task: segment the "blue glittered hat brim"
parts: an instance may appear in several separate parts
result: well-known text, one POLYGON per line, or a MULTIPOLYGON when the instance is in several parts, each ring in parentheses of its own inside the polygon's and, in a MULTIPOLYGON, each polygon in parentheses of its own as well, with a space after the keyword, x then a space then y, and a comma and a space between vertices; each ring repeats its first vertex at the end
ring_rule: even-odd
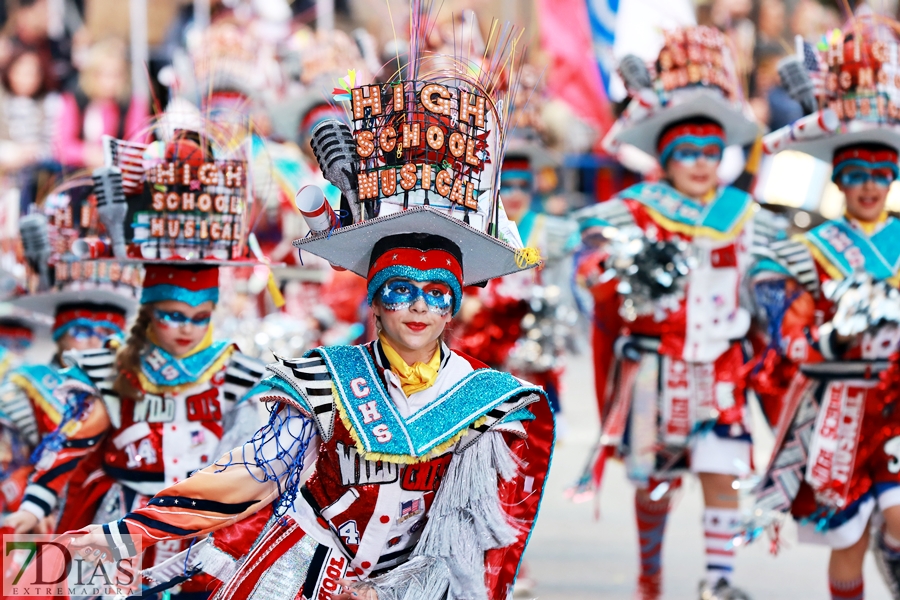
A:
POLYGON ((678 91, 668 105, 658 108, 649 117, 628 123, 623 123, 623 128, 615 137, 615 141, 622 144, 630 144, 653 156, 657 156, 657 144, 661 135, 669 126, 693 117, 699 117, 715 121, 723 127, 726 145, 748 145, 755 140, 760 131, 760 125, 745 115, 738 105, 729 101, 716 89, 699 87, 695 89, 678 91))
POLYGON ((331 264, 351 271, 362 277, 367 278, 372 250, 376 242, 386 236, 404 233, 426 233, 442 236, 455 243, 460 249, 462 257, 463 286, 476 285, 489 280, 532 268, 541 264, 521 265, 515 248, 450 216, 430 206, 416 206, 400 212, 364 221, 312 237, 294 241, 294 246, 326 260, 331 264))
POLYGON ((10 302, 14 306, 38 314, 54 316, 58 307, 67 304, 86 304, 111 305, 119 308, 129 317, 135 313, 139 301, 132 295, 135 289, 128 287, 120 287, 121 292, 105 288, 55 291, 21 296, 10 302))
POLYGON ((460 310, 462 295, 462 290, 459 280, 448 270, 442 268, 423 270, 406 265, 392 265, 377 272, 367 284, 367 302, 371 306, 375 296, 386 282, 394 278, 402 278, 417 282, 428 282, 432 281, 444 283, 449 286, 453 294, 453 316, 460 310))
POLYGON ((873 123, 853 122, 843 124, 838 132, 827 136, 806 141, 791 141, 778 150, 792 150, 806 154, 830 164, 833 159, 835 151, 846 146, 869 144, 881 144, 892 148, 900 152, 900 127, 890 127, 873 123))
POLYGON ((196 307, 210 300, 214 304, 218 303, 219 295, 218 287, 199 290, 190 290, 176 285, 166 284, 160 284, 149 287, 143 287, 141 295, 141 304, 147 304, 164 301, 178 301, 183 302, 193 307, 196 307))

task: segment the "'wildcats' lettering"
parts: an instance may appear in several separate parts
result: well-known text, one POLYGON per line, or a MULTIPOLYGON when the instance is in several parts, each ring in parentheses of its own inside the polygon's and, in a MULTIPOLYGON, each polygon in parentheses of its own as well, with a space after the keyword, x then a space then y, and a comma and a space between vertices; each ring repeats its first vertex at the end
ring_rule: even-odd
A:
POLYGON ((393 483, 399 479, 401 465, 382 461, 369 461, 361 458, 356 448, 337 442, 336 447, 340 462, 342 485, 347 486, 393 483))
POLYGON ((221 421, 222 415, 220 404, 218 397, 219 391, 215 388, 211 388, 201 393, 186 398, 187 417, 189 421, 221 421))
POLYGON ((145 421, 151 423, 172 422, 175 418, 175 410, 176 408, 174 399, 150 394, 145 394, 143 399, 135 403, 134 412, 134 421, 137 422, 145 421))
POLYGON ((401 485, 402 489, 410 491, 428 492, 437 490, 446 472, 452 457, 452 453, 447 453, 433 460, 423 463, 409 465, 405 467, 401 481, 401 485))

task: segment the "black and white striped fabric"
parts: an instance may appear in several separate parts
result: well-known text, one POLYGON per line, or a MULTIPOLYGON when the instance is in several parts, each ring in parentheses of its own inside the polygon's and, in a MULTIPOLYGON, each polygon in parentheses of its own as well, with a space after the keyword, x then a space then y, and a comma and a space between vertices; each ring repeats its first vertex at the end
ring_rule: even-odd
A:
POLYGON ((332 392, 332 380, 324 361, 321 357, 299 358, 284 358, 275 356, 278 362, 267 365, 267 369, 281 380, 289 384, 307 403, 314 413, 310 416, 317 421, 320 435, 324 441, 329 441, 333 434, 335 412, 336 408, 332 392))
POLYGON ((239 352, 234 352, 231 356, 225 371, 225 382, 223 388, 223 394, 226 401, 236 402, 244 398, 248 391, 256 385, 265 376, 265 365, 261 362, 239 352))
POLYGON ((23 441, 33 448, 39 443, 38 429, 33 407, 30 400, 24 390, 19 386, 7 381, 0 388, 0 421, 8 419, 12 428, 17 431, 23 441))
POLYGON ((574 215, 580 224, 589 219, 598 219, 605 222, 614 227, 619 228, 637 225, 632 214, 625 203, 619 199, 612 199, 607 201, 598 203, 577 211, 574 215))
POLYGON ((109 348, 99 348, 101 349, 86 350, 64 354, 64 361, 68 365, 76 366, 85 373, 100 393, 100 397, 106 408, 112 425, 116 428, 121 427, 121 400, 119 394, 112 388, 118 374, 115 366, 116 358, 116 350, 109 348))
MULTIPOLYGON (((802 242, 795 240, 785 240, 771 243, 767 250, 760 250, 761 254, 781 264, 807 291, 815 296, 819 295, 820 282, 814 259, 808 247, 802 242)), ((754 248, 754 254, 758 250, 754 248)))

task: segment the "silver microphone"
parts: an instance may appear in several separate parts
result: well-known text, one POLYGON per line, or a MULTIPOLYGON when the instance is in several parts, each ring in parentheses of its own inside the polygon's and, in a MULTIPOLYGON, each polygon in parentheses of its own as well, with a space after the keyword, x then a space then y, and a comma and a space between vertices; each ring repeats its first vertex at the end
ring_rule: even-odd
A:
POLYGON ((777 68, 782 84, 792 98, 800 104, 806 116, 818 110, 815 94, 815 86, 804 63, 797 57, 792 55, 783 58, 779 62, 777 68))
POLYGON ((118 167, 108 166, 96 168, 93 173, 94 193, 97 200, 97 209, 101 221, 109 235, 114 256, 119 259, 127 258, 125 231, 124 230, 128 207, 122 183, 122 172, 118 167))
POLYGON ((644 60, 634 54, 630 54, 623 57, 618 66, 618 71, 627 89, 633 91, 637 91, 643 89, 652 87, 651 77, 644 60))
POLYGON ((25 257, 32 269, 39 277, 38 291, 46 291, 51 287, 49 272, 49 260, 51 256, 52 250, 49 238, 48 223, 45 215, 36 213, 20 217, 20 231, 25 257))
POLYGON ((355 140, 352 133, 347 125, 336 119, 328 119, 323 121, 314 128, 311 135, 311 146, 320 168, 325 178, 339 189, 348 200, 354 223, 359 222, 361 218, 357 188, 357 182, 358 166, 355 140))

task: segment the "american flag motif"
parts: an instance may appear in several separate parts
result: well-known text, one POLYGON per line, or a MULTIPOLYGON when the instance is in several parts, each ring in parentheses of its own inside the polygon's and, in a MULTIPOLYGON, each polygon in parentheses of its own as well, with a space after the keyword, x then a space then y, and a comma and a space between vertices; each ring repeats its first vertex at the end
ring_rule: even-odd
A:
POLYGON ((423 511, 424 508, 422 499, 415 499, 401 503, 401 519, 409 518, 423 511))
POLYGON ((815 48, 809 42, 803 42, 804 64, 814 85, 814 95, 819 98, 826 94, 826 79, 827 71, 822 71, 821 65, 815 48))

